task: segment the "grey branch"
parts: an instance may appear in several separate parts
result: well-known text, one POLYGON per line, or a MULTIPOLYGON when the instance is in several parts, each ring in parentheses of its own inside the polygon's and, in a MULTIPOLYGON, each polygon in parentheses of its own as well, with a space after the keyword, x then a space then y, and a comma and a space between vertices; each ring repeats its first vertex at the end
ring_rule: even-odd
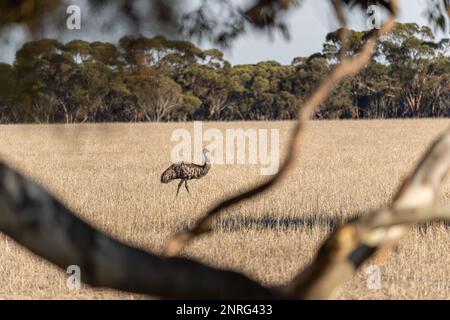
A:
POLYGON ((77 217, 42 187, 4 164, 0 162, 0 230, 31 251, 65 270, 70 265, 77 265, 81 268, 83 282, 98 287, 107 287, 135 293, 139 293, 168 298, 236 298, 273 299, 282 297, 278 292, 262 286, 243 275, 234 272, 213 268, 188 259, 159 257, 139 249, 128 246, 102 233, 77 217))
POLYGON ((435 206, 439 189, 450 168, 450 128, 433 143, 411 174, 404 181, 389 208, 375 211, 341 227, 334 231, 323 244, 313 262, 296 276, 294 280, 284 288, 285 292, 293 293, 298 297, 306 299, 325 299, 334 297, 340 285, 353 276, 359 266, 381 249, 394 245, 406 233, 408 225, 438 220, 450 220, 450 205, 435 206))
POLYGON ((78 265, 82 271, 82 280, 91 285, 168 298, 196 298, 275 299, 287 298, 316 299, 330 298, 343 282, 351 278, 359 266, 389 241, 397 240, 407 225, 439 219, 450 219, 450 205, 428 206, 433 203, 440 185, 450 166, 450 130, 435 142, 400 190, 391 207, 373 212, 339 228, 325 241, 313 262, 286 286, 280 290, 265 287, 239 273, 213 268, 185 258, 164 258, 126 245, 102 233, 80 219, 39 185, 0 162, 0 230, 28 249, 63 269, 71 265, 78 265), (399 201, 404 201, 401 209, 400 206, 399 201))
MULTIPOLYGON (((207 211, 205 215, 198 220, 190 230, 180 232, 173 237, 169 242, 166 249, 166 253, 171 256, 175 256, 190 242, 195 238, 211 231, 214 220, 223 210, 240 202, 248 200, 274 187, 282 181, 288 174, 294 165, 295 159, 299 155, 306 126, 316 110, 326 99, 338 84, 344 79, 357 73, 364 68, 374 54, 378 38, 390 32, 395 25, 395 21, 398 11, 398 5, 396 0, 390 1, 390 10, 392 14, 376 33, 366 41, 360 53, 353 57, 342 57, 341 62, 331 73, 318 87, 306 101, 303 105, 299 106, 298 119, 292 133, 288 147, 288 153, 281 165, 278 173, 266 181, 248 190, 221 201, 211 209, 207 211)), ((343 24, 347 21, 343 13, 340 9, 340 6, 335 6, 336 13, 343 24)), ((348 37, 348 33, 343 32, 342 37, 348 37)), ((344 44, 348 40, 343 40, 344 44)))
MULTIPOLYGON (((82 280, 91 285, 168 298, 191 298, 278 299, 282 298, 323 299, 333 297, 340 286, 354 275, 357 269, 377 252, 398 242, 412 224, 450 218, 450 205, 435 206, 439 189, 450 168, 450 129, 434 142, 407 179, 403 182, 390 207, 374 211, 336 229, 324 242, 313 261, 286 286, 276 289, 266 287, 237 272, 217 269, 186 258, 161 257, 122 243, 97 230, 77 217, 43 188, 4 164, 0 162, 0 230, 28 249, 63 269, 71 265, 78 265, 82 271, 82 280)), ((194 235, 208 231, 211 217, 224 207, 250 197, 274 185, 287 171, 291 164, 291 159, 298 151, 304 126, 317 105, 321 103, 340 80, 359 71, 373 54, 376 37, 368 40, 360 55, 352 59, 346 58, 303 106, 290 146, 290 153, 279 176, 255 189, 224 202, 197 226, 197 233, 185 234, 186 238, 179 242, 175 251, 194 235)), ((391 1, 392 16, 378 34, 383 34, 392 28, 397 10, 396 1, 391 1)))

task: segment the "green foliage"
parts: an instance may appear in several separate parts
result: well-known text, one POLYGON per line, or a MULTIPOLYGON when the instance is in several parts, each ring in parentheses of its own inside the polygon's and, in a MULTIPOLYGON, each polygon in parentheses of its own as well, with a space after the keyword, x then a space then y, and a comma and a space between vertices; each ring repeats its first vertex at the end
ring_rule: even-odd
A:
MULTIPOLYGON (((275 120, 294 119, 300 106, 340 60, 342 48, 340 35, 341 29, 327 35, 323 50, 308 57, 295 57, 290 65, 282 65, 275 61, 265 61, 255 64, 231 66, 219 49, 201 50, 190 42, 169 40, 161 36, 152 38, 138 37, 123 37, 118 46, 108 43, 76 40, 63 44, 49 38, 27 43, 18 51, 13 65, 0 64, 0 122, 86 122, 109 121, 155 121, 216 120, 275 120)), ((393 33, 381 39, 374 59, 358 74, 343 81, 314 115, 320 119, 450 116, 450 59, 447 55, 450 43, 447 38, 436 42, 430 28, 409 23, 398 24, 393 33)), ((345 30, 349 34, 348 54, 358 54, 368 33, 345 30)))

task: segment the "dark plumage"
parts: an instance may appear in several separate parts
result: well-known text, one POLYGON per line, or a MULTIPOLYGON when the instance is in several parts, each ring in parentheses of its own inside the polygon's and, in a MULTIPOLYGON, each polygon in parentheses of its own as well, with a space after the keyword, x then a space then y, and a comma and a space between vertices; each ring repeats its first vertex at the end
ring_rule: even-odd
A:
POLYGON ((207 174, 211 166, 209 156, 209 151, 204 148, 203 152, 205 160, 203 164, 199 165, 191 163, 180 162, 172 164, 169 168, 164 171, 161 176, 161 183, 168 183, 174 180, 180 179, 181 180, 178 185, 176 196, 178 196, 179 190, 184 182, 187 192, 189 193, 189 189, 187 183, 188 180, 197 179, 201 178, 207 174))

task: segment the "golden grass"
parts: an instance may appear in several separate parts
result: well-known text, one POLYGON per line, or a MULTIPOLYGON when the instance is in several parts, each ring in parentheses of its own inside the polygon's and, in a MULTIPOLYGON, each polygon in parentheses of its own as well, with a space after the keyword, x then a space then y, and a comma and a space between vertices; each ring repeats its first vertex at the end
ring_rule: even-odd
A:
MULTIPOLYGON (((188 247, 185 254, 212 265, 239 270, 266 284, 281 284, 287 281, 312 258, 317 248, 334 224, 353 215, 387 204, 402 178, 413 166, 431 140, 450 124, 448 120, 399 120, 395 121, 328 121, 311 123, 297 168, 281 186, 255 199, 232 208, 224 213, 214 233, 198 240, 188 247)), ((4 159, 48 188, 84 219, 106 232, 127 242, 160 253, 169 235, 192 223, 210 206, 224 195, 234 193, 265 178, 259 174, 259 165, 214 166, 205 178, 190 183, 191 197, 183 189, 175 202, 176 183, 161 186, 159 179, 161 172, 170 164, 171 132, 178 127, 193 128, 191 124, 117 124, 54 126, 0 126, 0 150, 4 159)), ((365 265, 353 280, 346 284, 339 297, 343 299, 448 299, 450 295, 450 235, 448 227, 440 224, 425 228, 413 228, 395 251, 380 265, 382 280, 380 290, 367 289, 365 269, 371 262, 365 265)), ((0 298, 31 298, 94 299, 99 298, 140 299, 145 297, 110 290, 94 289, 84 286, 76 292, 65 287, 67 275, 55 267, 34 256, 4 236, 0 234, 0 298)), ((232 128, 279 128, 282 143, 286 141, 292 122, 236 122, 232 123, 205 123, 203 127, 232 128)), ((450 190, 446 185, 442 198, 449 198, 450 190)))

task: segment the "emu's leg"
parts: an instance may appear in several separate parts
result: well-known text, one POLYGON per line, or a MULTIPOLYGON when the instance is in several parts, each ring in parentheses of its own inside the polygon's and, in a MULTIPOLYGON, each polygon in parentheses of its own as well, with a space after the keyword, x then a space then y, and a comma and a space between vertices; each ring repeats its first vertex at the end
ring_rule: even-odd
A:
POLYGON ((187 184, 187 180, 184 180, 185 184, 185 187, 188 193, 190 194, 190 192, 187 184))
POLYGON ((178 185, 176 196, 177 198, 180 189, 182 185, 185 180, 181 180, 178 185))

